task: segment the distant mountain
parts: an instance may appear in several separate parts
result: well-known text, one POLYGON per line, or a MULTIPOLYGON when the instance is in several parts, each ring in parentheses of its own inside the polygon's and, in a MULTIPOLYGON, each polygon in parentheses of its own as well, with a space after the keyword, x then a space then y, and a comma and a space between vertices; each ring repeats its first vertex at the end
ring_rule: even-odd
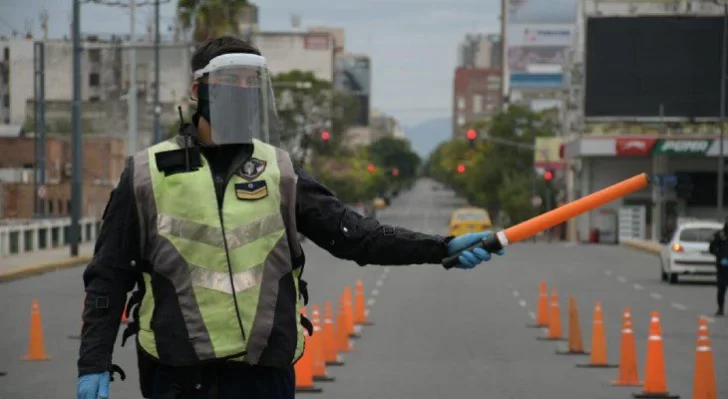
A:
POLYGON ((452 135, 452 125, 451 118, 441 118, 437 119, 433 119, 411 127, 404 126, 405 135, 412 144, 413 149, 424 159, 443 141, 449 140, 452 135))

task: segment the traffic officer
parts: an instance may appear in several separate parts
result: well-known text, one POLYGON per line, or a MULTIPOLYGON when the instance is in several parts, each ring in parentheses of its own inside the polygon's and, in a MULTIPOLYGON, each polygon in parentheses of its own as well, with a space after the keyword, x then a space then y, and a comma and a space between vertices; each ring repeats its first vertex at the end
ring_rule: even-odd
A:
POLYGON ((112 363, 112 353, 125 307, 133 320, 123 337, 136 336, 141 391, 145 398, 197 399, 202 398, 290 399, 295 395, 294 364, 303 353, 304 331, 312 326, 298 311, 307 301, 306 283, 302 278, 305 257, 296 233, 300 233, 336 257, 367 265, 439 264, 445 257, 460 253, 458 267, 469 269, 491 257, 484 249, 465 250, 490 233, 470 234, 458 237, 441 237, 381 224, 377 220, 359 215, 313 178, 281 148, 273 91, 265 60, 254 46, 231 36, 209 40, 194 53, 191 63, 194 80, 191 90, 197 111, 191 123, 181 123, 180 135, 146 149, 131 157, 106 207, 93 258, 83 275, 86 294, 78 368, 78 399, 108 398, 110 381, 120 369, 112 363), (127 293, 137 287, 127 305, 127 293))
POLYGON ((709 246, 710 253, 716 256, 717 280, 717 299, 718 309, 715 316, 723 316, 726 292, 728 285, 728 216, 725 220, 723 229, 716 232, 709 246))

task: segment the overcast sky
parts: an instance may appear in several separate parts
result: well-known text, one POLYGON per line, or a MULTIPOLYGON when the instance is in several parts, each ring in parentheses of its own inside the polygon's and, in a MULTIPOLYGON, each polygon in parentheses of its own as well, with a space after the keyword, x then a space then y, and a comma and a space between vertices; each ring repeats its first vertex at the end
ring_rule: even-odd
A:
MULTIPOLYGON (((259 0, 254 2, 260 7, 260 25, 262 30, 286 30, 290 28, 290 17, 293 12, 302 14, 304 25, 324 25, 344 28, 347 51, 366 53, 372 57, 372 105, 399 118, 403 123, 410 124, 433 118, 450 116, 453 71, 457 60, 457 46, 468 32, 499 33, 500 0, 259 0)), ((56 38, 69 35, 72 0, 0 0, 0 34, 9 35, 13 29, 24 31, 26 24, 30 23, 36 35, 39 29, 39 12, 44 8, 48 10, 50 36, 56 38)), ((84 3, 82 7, 82 31, 89 33, 105 33, 128 34, 130 22, 128 9, 84 3)), ((518 15, 530 21, 534 17, 548 17, 551 23, 573 19, 576 0, 530 0, 519 10, 518 15)), ((153 15, 153 6, 138 8, 137 31, 144 32, 153 15)), ((161 7, 162 26, 172 24, 177 1, 173 0, 161 7)))

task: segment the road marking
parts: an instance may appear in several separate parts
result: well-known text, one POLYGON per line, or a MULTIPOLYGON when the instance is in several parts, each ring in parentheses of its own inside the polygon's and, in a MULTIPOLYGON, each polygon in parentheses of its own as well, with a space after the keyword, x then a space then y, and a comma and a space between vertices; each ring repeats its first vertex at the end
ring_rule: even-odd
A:
POLYGON ((389 273, 390 269, 390 267, 385 267, 383 270, 384 273, 389 273))
POLYGON ((548 334, 549 333, 549 329, 547 328, 542 328, 542 330, 544 334, 548 334))
POLYGON ((535 320, 536 318, 536 316, 534 312, 529 312, 529 316, 533 319, 535 320))
POLYGON ((604 273, 606 276, 610 276, 614 273, 610 270, 605 270, 604 273))
POLYGON ((377 296, 379 294, 379 290, 375 288, 375 289, 372 290, 371 295, 373 296, 377 296))
POLYGON ((701 315, 701 317, 702 317, 710 323, 711 323, 711 324, 716 322, 717 321, 713 318, 705 315, 701 315))
POLYGON ((652 292, 651 291, 650 296, 653 298, 657 300, 658 300, 662 299, 662 295, 658 293, 652 292))
POLYGON ((381 287, 383 284, 383 279, 382 281, 381 279, 377 281, 376 284, 377 287, 381 287))
POLYGON ((519 295, 519 292, 514 290, 513 292, 513 296, 516 297, 520 296, 519 295))
POLYGON ((645 288, 642 285, 634 283, 636 284, 633 285, 636 290, 642 290, 645 288))
POLYGON ((524 300, 519 300, 519 304, 520 306, 525 308, 527 305, 526 301, 524 300))
POLYGON ((673 302, 672 301, 671 305, 673 308, 684 311, 688 309, 687 308, 685 305, 679 303, 673 302))
POLYGON ((575 243, 571 242, 566 244, 563 246, 566 248, 576 247, 578 245, 575 243))
POLYGON ((370 298, 367 302, 368 305, 371 306, 375 304, 376 300, 374 298, 370 298))
POLYGON ((626 283, 627 279, 626 278, 622 276, 618 276, 617 279, 619 281, 622 283, 626 283))

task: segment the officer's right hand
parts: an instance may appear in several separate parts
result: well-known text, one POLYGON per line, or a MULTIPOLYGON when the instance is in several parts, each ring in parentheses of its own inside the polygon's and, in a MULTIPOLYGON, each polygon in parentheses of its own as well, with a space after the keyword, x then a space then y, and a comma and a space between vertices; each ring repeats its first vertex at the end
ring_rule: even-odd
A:
POLYGON ((87 374, 79 377, 77 384, 77 399, 109 399, 110 376, 110 372, 102 372, 104 373, 87 374))

